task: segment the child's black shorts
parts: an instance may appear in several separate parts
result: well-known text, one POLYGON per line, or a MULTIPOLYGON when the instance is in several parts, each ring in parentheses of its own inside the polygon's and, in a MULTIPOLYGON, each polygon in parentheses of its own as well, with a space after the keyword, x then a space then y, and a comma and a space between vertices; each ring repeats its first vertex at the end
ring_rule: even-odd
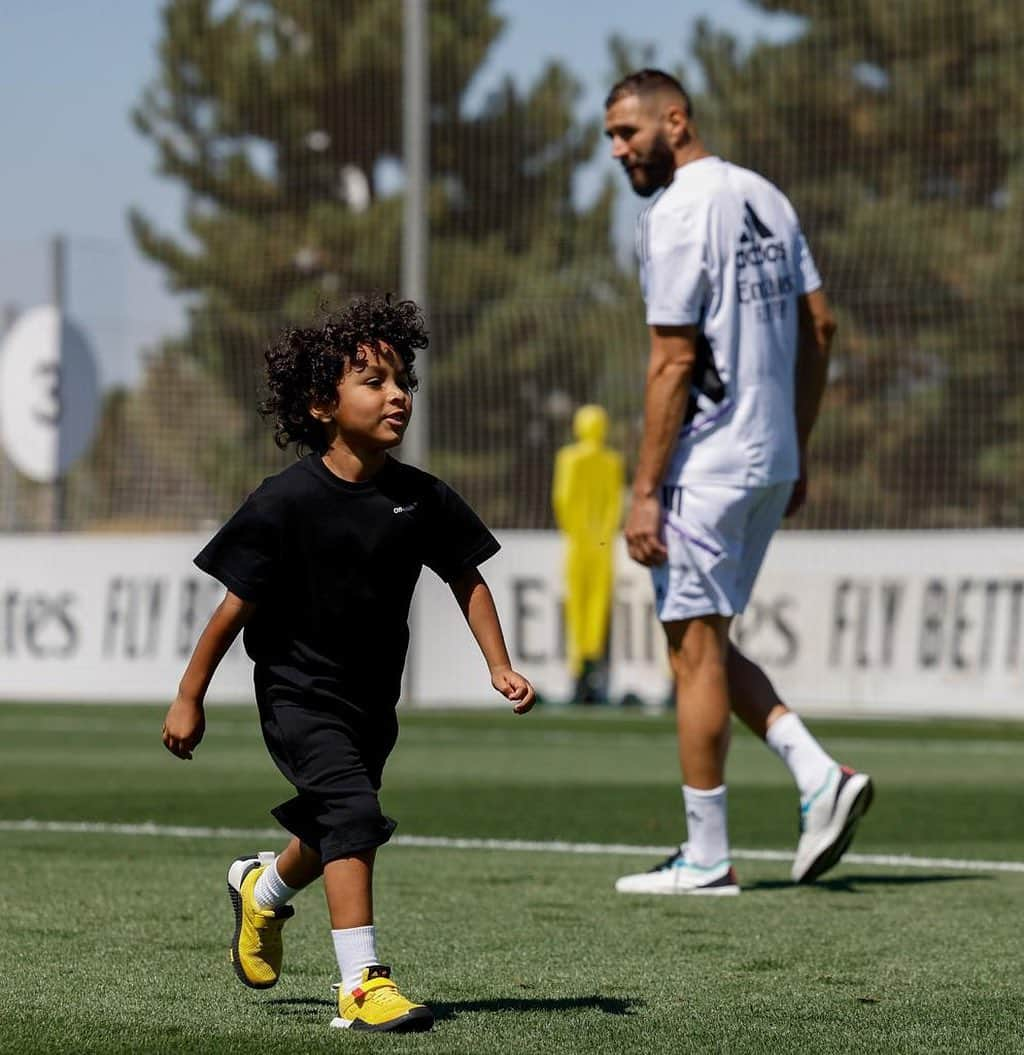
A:
POLYGON ((268 684, 257 670, 255 683, 263 736, 273 761, 296 790, 298 795, 270 811, 283 826, 320 855, 322 863, 380 846, 389 840, 397 824, 381 812, 378 796, 384 764, 397 739, 398 723, 394 708, 386 705, 370 713, 343 699, 300 693, 293 688, 268 684))

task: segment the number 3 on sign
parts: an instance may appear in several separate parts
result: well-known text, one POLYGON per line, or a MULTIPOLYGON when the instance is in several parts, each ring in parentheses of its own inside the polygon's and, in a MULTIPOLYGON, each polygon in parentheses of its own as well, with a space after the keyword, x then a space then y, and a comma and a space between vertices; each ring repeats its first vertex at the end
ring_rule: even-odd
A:
POLYGON ((33 407, 33 413, 36 420, 49 427, 54 428, 59 426, 61 418, 61 374, 59 362, 44 362, 38 364, 35 372, 39 379, 38 386, 39 397, 33 407))
POLYGON ((0 442, 11 461, 23 475, 40 482, 52 482, 60 478, 89 447, 98 417, 98 378, 93 356, 84 334, 53 306, 40 306, 22 313, 0 347, 0 442))

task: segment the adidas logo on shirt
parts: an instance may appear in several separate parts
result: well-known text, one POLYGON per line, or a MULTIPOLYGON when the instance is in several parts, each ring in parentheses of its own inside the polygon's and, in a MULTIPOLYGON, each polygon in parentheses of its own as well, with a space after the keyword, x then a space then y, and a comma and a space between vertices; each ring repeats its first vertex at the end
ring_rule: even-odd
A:
POLYGON ((766 263, 785 262, 787 258, 785 243, 781 241, 768 242, 774 237, 774 232, 762 221, 749 202, 745 201, 744 228, 739 240, 740 246, 736 254, 737 269, 742 269, 747 266, 760 266, 766 263))

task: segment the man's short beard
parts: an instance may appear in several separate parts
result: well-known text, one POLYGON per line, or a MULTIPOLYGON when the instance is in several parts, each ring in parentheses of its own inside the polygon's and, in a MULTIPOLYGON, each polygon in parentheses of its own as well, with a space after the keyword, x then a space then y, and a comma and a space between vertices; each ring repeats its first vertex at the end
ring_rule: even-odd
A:
POLYGON ((630 174, 630 181, 634 192, 643 197, 649 197, 668 184, 676 167, 674 154, 666 139, 660 135, 654 140, 647 156, 636 165, 634 169, 641 169, 647 177, 646 182, 638 186, 630 174))

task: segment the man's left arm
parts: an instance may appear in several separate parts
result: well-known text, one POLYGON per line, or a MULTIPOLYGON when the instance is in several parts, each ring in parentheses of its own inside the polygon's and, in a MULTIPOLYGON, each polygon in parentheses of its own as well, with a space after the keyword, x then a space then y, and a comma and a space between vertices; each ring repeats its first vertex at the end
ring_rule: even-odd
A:
POLYGON ((632 500, 624 531, 630 556, 639 563, 648 566, 662 564, 667 558, 667 549, 662 538, 660 489, 683 424, 697 352, 697 327, 693 325, 651 325, 650 330, 650 350, 645 389, 643 433, 632 491, 632 500))
POLYGON ((798 298, 799 335, 798 351, 795 375, 795 406, 800 460, 799 475, 786 510, 786 516, 791 516, 800 510, 806 501, 808 473, 808 447, 811 433, 817 418, 826 385, 831 345, 836 329, 836 323, 823 290, 819 288, 798 298))

